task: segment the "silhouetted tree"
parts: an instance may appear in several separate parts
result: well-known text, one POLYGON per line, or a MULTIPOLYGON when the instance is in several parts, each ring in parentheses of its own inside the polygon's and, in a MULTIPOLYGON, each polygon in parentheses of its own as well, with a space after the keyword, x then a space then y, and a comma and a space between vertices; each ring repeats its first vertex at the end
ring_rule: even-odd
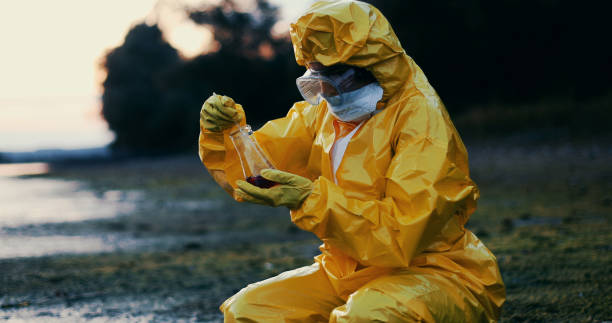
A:
POLYGON ((157 150, 162 151, 182 149, 186 147, 184 135, 181 129, 183 120, 181 100, 176 100, 167 90, 164 75, 179 62, 178 52, 163 40, 162 34, 158 27, 140 24, 133 27, 127 35, 123 44, 109 52, 105 58, 104 65, 108 75, 103 83, 104 89, 103 98, 103 115, 116 137, 113 144, 114 148, 138 151, 150 151, 157 150))
POLYGON ((256 0, 256 9, 252 12, 240 12, 233 1, 227 0, 216 6, 209 6, 189 12, 190 18, 196 23, 210 26, 220 47, 218 51, 201 55, 191 60, 181 60, 175 49, 165 42, 157 26, 138 25, 131 29, 122 45, 111 51, 106 57, 104 64, 108 75, 104 82, 103 115, 116 135, 114 148, 145 152, 165 152, 178 151, 195 146, 197 142, 199 110, 203 101, 214 91, 229 95, 247 107, 250 123, 257 126, 270 119, 284 115, 292 102, 300 98, 294 84, 301 69, 295 63, 289 38, 273 38, 272 28, 278 20, 278 9, 263 0, 256 0))

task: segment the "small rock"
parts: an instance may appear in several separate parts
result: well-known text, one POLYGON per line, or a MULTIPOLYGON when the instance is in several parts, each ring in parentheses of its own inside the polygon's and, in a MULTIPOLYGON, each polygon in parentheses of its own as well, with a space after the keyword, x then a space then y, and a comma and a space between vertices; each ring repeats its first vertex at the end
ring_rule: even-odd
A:
POLYGON ((475 233, 476 236, 480 238, 486 238, 490 236, 489 232, 483 229, 478 229, 475 233))
POLYGON ((509 232, 513 230, 514 228, 514 222, 512 218, 505 218, 502 220, 501 227, 501 231, 504 232, 509 232))
POLYGON ((190 243, 186 243, 183 247, 184 250, 197 250, 202 248, 202 245, 200 243, 196 242, 188 242, 190 243))
POLYGON ((136 224, 136 226, 137 230, 142 231, 151 231, 152 227, 152 225, 148 223, 140 222, 136 224))

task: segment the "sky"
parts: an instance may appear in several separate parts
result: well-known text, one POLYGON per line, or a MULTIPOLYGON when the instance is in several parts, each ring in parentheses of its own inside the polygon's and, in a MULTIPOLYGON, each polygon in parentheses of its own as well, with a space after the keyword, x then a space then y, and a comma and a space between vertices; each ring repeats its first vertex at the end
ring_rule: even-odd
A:
MULTIPOLYGON (((102 146, 112 141, 113 137, 100 115, 101 83, 105 75, 100 66, 105 53, 121 44, 130 27, 140 22, 159 23, 167 40, 187 58, 192 57, 205 50, 212 36, 209 31, 188 21, 180 9, 180 5, 194 6, 208 1, 199 0, 58 0, 52 1, 9 0, 0 2, 0 108, 0 151, 25 151, 54 148, 72 149, 102 146)), ((288 28, 288 22, 298 16, 312 1, 308 0, 270 1, 280 6, 283 19, 279 24, 279 28, 288 28)))

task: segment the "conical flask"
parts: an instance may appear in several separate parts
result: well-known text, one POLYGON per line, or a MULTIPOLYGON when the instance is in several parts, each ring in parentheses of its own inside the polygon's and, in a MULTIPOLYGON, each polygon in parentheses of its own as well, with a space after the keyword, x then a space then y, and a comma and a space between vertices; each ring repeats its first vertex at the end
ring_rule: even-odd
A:
POLYGON ((242 168, 246 180, 253 185, 263 188, 270 188, 278 183, 266 179, 261 176, 261 170, 266 169, 274 169, 273 165, 267 158, 257 143, 249 136, 253 133, 249 125, 245 125, 230 133, 230 138, 237 152, 242 168))

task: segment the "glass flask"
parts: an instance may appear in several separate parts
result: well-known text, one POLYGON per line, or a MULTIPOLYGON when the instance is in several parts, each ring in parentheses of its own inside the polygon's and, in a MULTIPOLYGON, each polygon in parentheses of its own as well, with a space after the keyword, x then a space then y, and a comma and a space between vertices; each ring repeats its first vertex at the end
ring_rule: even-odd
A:
POLYGON ((257 143, 249 136, 253 133, 249 125, 245 125, 230 133, 230 138, 237 152, 246 181, 253 185, 263 188, 270 188, 278 183, 266 179, 261 176, 261 170, 266 169, 274 169, 273 165, 267 158, 257 143))

